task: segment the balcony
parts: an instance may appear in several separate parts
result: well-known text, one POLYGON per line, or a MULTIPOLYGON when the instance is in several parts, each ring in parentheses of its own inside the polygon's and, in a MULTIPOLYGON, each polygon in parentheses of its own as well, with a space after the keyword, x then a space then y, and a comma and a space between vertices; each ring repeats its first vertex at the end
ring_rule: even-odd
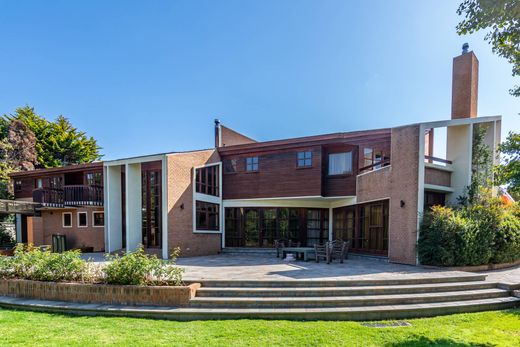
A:
POLYGON ((38 188, 33 191, 33 201, 40 204, 44 207, 54 207, 58 208, 84 206, 103 206, 103 187, 97 186, 75 185, 64 186, 64 189, 44 188, 38 188))

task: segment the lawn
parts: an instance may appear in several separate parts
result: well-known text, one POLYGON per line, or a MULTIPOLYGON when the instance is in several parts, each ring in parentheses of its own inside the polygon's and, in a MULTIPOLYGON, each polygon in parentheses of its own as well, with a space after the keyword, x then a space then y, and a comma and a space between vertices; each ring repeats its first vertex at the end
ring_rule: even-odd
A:
POLYGON ((158 345, 193 346, 387 346, 520 346, 520 309, 512 310, 445 316, 435 318, 407 320, 412 326, 382 328, 366 327, 357 322, 305 322, 248 320, 179 322, 130 318, 82 317, 0 309, 0 346, 22 345, 29 346, 84 346, 117 345, 146 346, 158 345))

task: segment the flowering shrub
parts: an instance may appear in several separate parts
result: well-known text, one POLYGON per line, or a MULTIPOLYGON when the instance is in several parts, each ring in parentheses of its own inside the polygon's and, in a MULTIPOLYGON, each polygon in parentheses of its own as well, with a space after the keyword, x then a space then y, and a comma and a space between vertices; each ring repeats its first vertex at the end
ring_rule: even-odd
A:
POLYGON ((175 266, 175 261, 179 251, 177 248, 168 260, 159 259, 154 255, 145 254, 142 245, 136 251, 127 253, 121 257, 117 256, 109 256, 107 260, 112 260, 103 270, 105 274, 105 282, 109 284, 128 285, 181 285, 183 269, 179 268, 175 266))

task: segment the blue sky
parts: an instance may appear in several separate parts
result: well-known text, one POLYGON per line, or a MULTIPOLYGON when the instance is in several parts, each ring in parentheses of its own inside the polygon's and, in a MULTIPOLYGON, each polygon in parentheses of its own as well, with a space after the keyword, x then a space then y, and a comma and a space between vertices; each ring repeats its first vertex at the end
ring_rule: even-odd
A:
POLYGON ((422 121, 446 119, 450 118, 452 58, 460 53, 462 44, 468 42, 480 61, 479 116, 503 114, 503 136, 510 130, 520 130, 520 99, 508 95, 508 89, 520 81, 511 77, 511 66, 503 59, 493 54, 482 34, 460 37, 454 31, 459 18, 455 12, 459 1, 322 1, 286 0, 266 1, 12 1, 0 0, 0 77, 0 114, 12 113, 17 106, 30 105, 40 114, 52 119, 62 113, 78 127, 97 139, 107 159, 170 151, 213 147, 213 119, 218 118, 225 124, 259 140, 266 140, 342 131, 387 127, 422 121))

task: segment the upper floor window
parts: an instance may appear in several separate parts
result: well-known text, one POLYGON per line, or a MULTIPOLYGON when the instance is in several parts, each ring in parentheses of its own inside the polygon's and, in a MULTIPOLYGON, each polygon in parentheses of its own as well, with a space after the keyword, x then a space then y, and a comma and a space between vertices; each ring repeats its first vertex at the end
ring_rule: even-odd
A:
POLYGON ((246 171, 258 171, 259 163, 259 159, 256 155, 255 157, 250 157, 246 158, 246 171))
POLYGON ((224 172, 227 173, 233 173, 237 172, 237 159, 227 159, 229 160, 224 160, 224 172))
POLYGON ((35 188, 43 188, 43 179, 41 178, 37 178, 39 179, 35 179, 35 188))
POLYGON ((54 176, 49 178, 49 187, 55 189, 62 189, 63 187, 63 178, 60 176, 54 176))
POLYGON ((369 166, 373 164, 373 149, 371 148, 364 148, 364 162, 363 166, 369 166))
POLYGON ((22 190, 22 181, 20 180, 16 180, 14 183, 14 189, 17 193, 18 192, 22 190))
POLYGON ((312 152, 310 151, 302 151, 297 153, 297 166, 300 167, 308 167, 312 166, 312 152))
POLYGON ((196 192, 199 193, 216 196, 219 196, 219 165, 213 165, 205 167, 196 169, 196 192))
POLYGON ((329 154, 328 159, 328 175, 335 175, 352 174, 352 152, 343 152, 341 153, 335 153, 329 154))
POLYGON ((87 185, 92 186, 102 186, 103 184, 103 180, 102 173, 100 172, 90 172, 85 174, 85 180, 87 185))

